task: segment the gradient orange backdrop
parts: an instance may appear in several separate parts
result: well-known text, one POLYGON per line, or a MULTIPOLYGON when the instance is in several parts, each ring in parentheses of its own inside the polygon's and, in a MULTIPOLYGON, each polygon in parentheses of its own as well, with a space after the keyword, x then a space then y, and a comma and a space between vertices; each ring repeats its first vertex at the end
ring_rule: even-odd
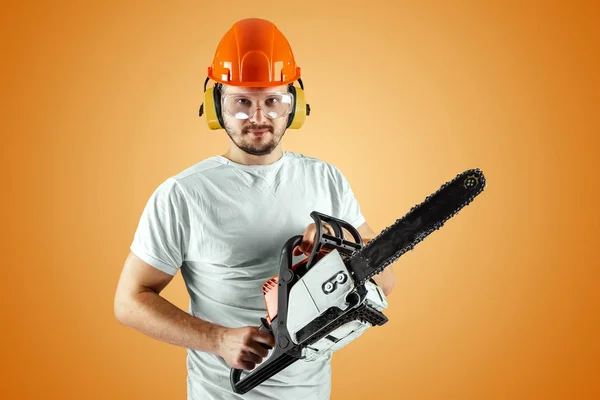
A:
MULTIPOLYGON (((220 38, 236 19, 259 16, 274 21, 289 39, 299 63, 312 113, 303 129, 286 133, 283 149, 318 157, 339 167, 348 177, 370 225, 379 232, 462 170, 478 167, 487 175, 488 188, 469 206, 394 265, 399 284, 389 298, 388 325, 373 329, 334 355, 332 399, 600 399, 600 322, 598 242, 600 67, 599 12, 590 2, 364 2, 307 0, 300 2, 21 2, 5 3, 0 18, 2 64, 2 254, 0 399, 186 399, 185 350, 153 340, 118 323, 113 316, 113 294, 142 210, 152 191, 166 178, 207 157, 224 152, 228 144, 226 133, 210 131, 197 113, 206 72, 220 38)), ((187 295, 180 274, 163 293, 173 303, 187 310, 187 295)))

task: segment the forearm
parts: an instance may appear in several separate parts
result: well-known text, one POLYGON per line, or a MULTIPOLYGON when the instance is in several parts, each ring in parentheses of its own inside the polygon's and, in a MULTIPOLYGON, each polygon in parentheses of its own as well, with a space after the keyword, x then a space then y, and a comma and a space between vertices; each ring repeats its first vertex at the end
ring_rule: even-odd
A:
POLYGON ((221 333, 224 327, 205 321, 193 316, 174 305, 154 291, 149 290, 132 295, 119 303, 117 318, 123 324, 135 329, 148 336, 161 341, 186 348, 217 354, 221 333))
POLYGON ((385 270, 375 275, 372 278, 383 291, 385 296, 389 296, 392 292, 396 284, 396 278, 391 266, 387 266, 385 270))

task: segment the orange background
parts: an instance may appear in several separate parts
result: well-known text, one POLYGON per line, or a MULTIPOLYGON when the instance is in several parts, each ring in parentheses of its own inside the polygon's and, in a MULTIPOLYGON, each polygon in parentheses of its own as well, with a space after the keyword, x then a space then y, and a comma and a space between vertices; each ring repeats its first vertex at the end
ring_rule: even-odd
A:
MULTIPOLYGON (((312 113, 303 129, 286 133, 283 149, 321 158, 339 167, 348 177, 369 223, 379 232, 462 170, 479 166, 487 176, 488 188, 469 206, 394 265, 399 284, 389 298, 388 325, 375 328, 334 355, 332 399, 600 399, 600 310, 597 250, 600 219, 598 211, 600 72, 599 12, 591 3, 485 2, 339 2, 306 0, 301 2, 63 2, 3 4, 1 19, 2 139, 3 281, 0 295, 2 360, 0 398, 13 399, 185 399, 186 387, 185 350, 153 340, 118 323, 113 316, 114 290, 143 207, 153 190, 166 178, 207 157, 225 152, 228 142, 224 131, 211 132, 197 114, 206 72, 220 38, 235 20, 252 16, 273 20, 290 40, 302 72, 312 113)), ((186 310, 188 299, 180 274, 163 293, 171 301, 186 310)))

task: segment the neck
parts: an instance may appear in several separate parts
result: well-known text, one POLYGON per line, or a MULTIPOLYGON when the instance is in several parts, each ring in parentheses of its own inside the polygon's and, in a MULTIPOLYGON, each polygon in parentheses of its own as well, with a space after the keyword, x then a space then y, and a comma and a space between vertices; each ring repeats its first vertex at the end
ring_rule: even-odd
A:
POLYGON ((279 160, 283 155, 283 151, 281 147, 282 146, 278 146, 269 154, 259 156, 246 153, 233 144, 223 156, 233 162, 244 165, 267 165, 272 164, 279 160))

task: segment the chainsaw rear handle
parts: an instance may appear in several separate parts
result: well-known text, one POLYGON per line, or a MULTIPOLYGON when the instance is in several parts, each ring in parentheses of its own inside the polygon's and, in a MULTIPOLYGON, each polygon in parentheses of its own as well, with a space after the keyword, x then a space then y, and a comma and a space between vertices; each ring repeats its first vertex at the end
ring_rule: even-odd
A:
MULTIPOLYGON (((235 393, 240 393, 236 389, 240 383, 241 374, 243 370, 241 369, 232 369, 230 373, 230 378, 231 384, 234 389, 235 393)), ((263 318, 261 318, 261 324, 258 328, 259 331, 264 331, 268 332, 272 334, 272 330, 266 326, 267 321, 263 318)), ((264 343, 259 343, 262 347, 269 350, 273 348, 264 343)), ((256 383, 258 384, 263 383, 262 382, 256 383)), ((248 377, 244 378, 247 379, 248 377)))
POLYGON ((296 277, 292 269, 293 263, 293 249, 302 242, 303 235, 296 235, 288 240, 283 247, 280 260, 280 265, 278 289, 278 313, 272 322, 270 329, 266 326, 264 318, 259 330, 271 331, 275 339, 275 347, 271 356, 255 368, 251 370, 242 378, 242 369, 231 369, 230 376, 230 381, 233 391, 238 394, 244 394, 287 367, 300 358, 300 349, 294 347, 286 325, 289 293, 296 277))

